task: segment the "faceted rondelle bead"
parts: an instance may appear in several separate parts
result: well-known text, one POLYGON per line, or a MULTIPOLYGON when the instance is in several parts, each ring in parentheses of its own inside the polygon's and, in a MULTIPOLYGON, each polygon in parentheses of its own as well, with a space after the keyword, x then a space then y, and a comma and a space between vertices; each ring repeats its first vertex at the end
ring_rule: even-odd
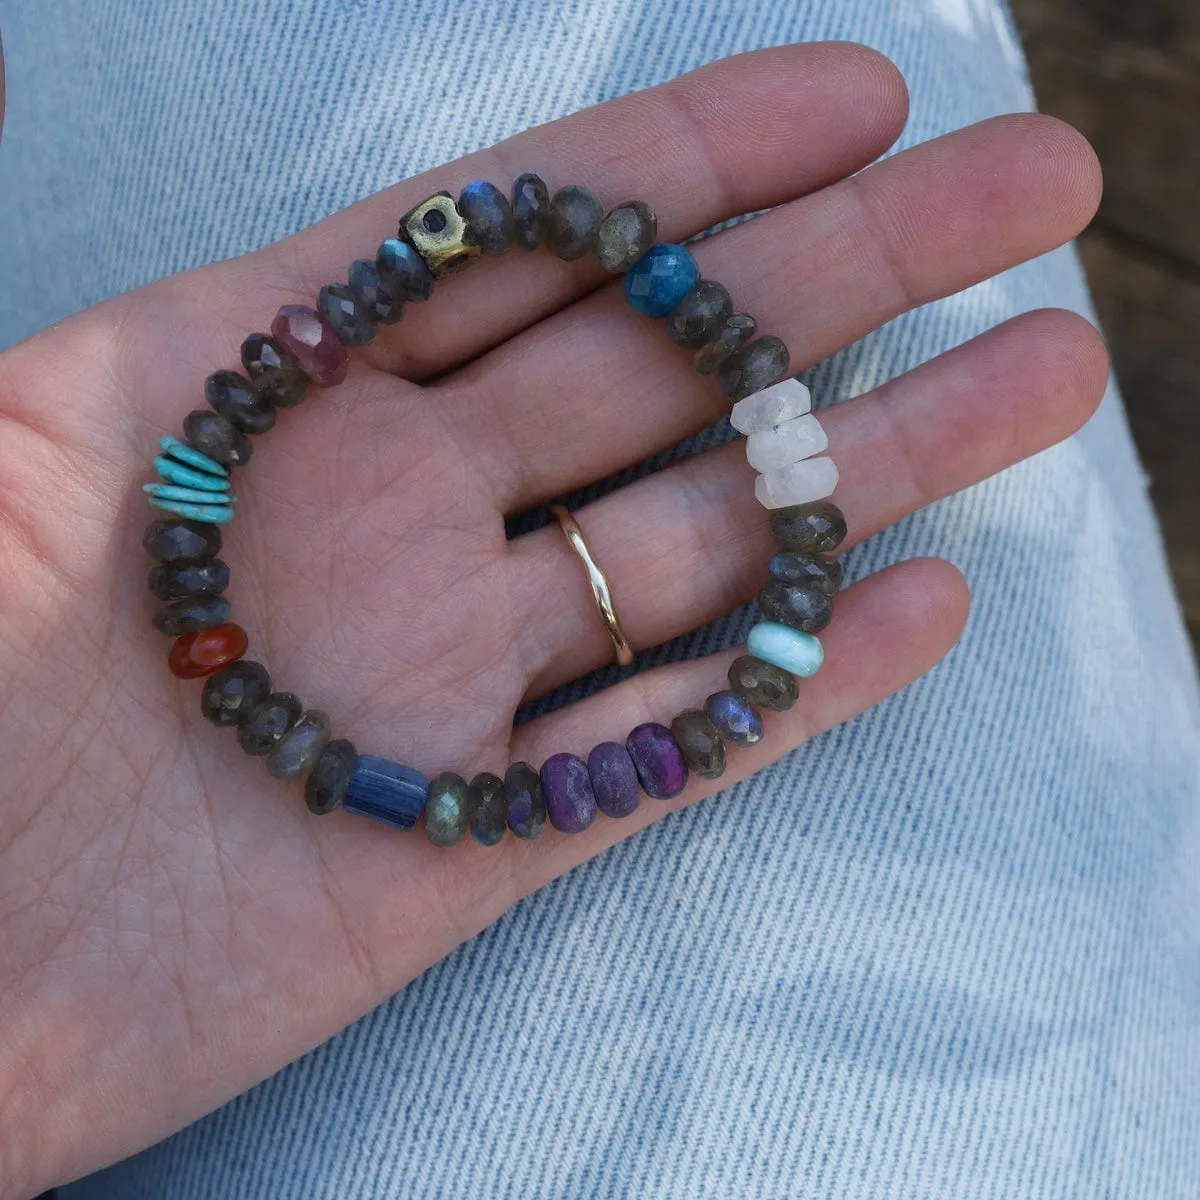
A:
POLYGON ((353 743, 346 739, 335 739, 328 742, 320 753, 305 782, 305 803, 310 812, 316 815, 325 815, 335 810, 343 801, 358 763, 358 753, 353 743))
POLYGON ((581 257, 595 246, 604 213, 604 206, 594 192, 581 185, 566 185, 555 193, 550 205, 545 234, 545 242, 550 251, 564 261, 572 261, 581 257))
POLYGON ((667 316, 666 323, 667 336, 674 343, 689 347, 701 347, 710 341, 733 312, 732 296, 724 286, 714 281, 702 279, 696 283, 667 316))
POLYGON ((208 376, 205 385, 206 399, 212 409, 243 433, 259 435, 268 431, 274 426, 276 419, 275 409, 263 396, 258 393, 250 381, 237 372, 229 370, 219 370, 208 376))
POLYGON ((365 301, 349 284, 336 283, 323 286, 319 291, 317 309, 335 331, 340 340, 347 346, 362 346, 371 342, 375 334, 375 326, 368 313, 365 301))
POLYGON ((652 798, 669 799, 683 791, 687 783, 688 769, 681 750, 667 727, 659 723, 649 722, 638 726, 628 735, 626 747, 634 765, 643 790, 652 798))
POLYGON ((818 456, 800 460, 759 474, 755 480, 755 497, 764 508, 777 509, 816 502, 830 496, 837 487, 839 475, 836 465, 829 456, 818 456))
POLYGON ((520 174, 514 182, 512 190, 512 205, 514 216, 516 245, 525 250, 534 250, 543 243, 549 218, 550 200, 548 187, 542 178, 534 172, 520 174))
POLYGON ((280 738, 267 755, 266 768, 273 777, 284 779, 295 778, 314 765, 332 735, 329 717, 322 710, 306 710, 289 731, 280 738))
POLYGON ((430 782, 424 813, 424 828, 427 839, 435 846, 447 847, 458 843, 466 833, 469 814, 467 781, 454 772, 442 772, 430 782))
POLYGON ((549 820, 556 829, 566 833, 580 833, 594 822, 597 812, 597 804, 586 763, 578 756, 567 753, 558 753, 547 759, 541 767, 540 776, 545 796, 549 820))
POLYGON ((818 633, 828 626, 832 618, 832 600, 826 591, 771 580, 759 593, 757 600, 760 609, 767 620, 787 625, 807 633, 818 633))
POLYGON ((709 696, 706 701, 705 712, 724 739, 737 745, 746 746, 755 744, 763 738, 763 726, 761 716, 745 699, 732 690, 723 690, 709 696))
POLYGON ((772 430, 777 426, 810 413, 811 407, 811 394, 807 386, 795 377, 790 376, 770 386, 752 394, 734 404, 730 413, 730 423, 733 428, 749 437, 760 432, 772 430))
POLYGON ((518 838, 534 839, 542 834, 547 818, 547 805, 539 774, 531 765, 525 762, 517 762, 509 765, 504 777, 504 785, 508 826, 518 838))
POLYGON ((810 413, 789 419, 768 430, 756 431, 748 436, 745 449, 748 465, 760 472, 770 472, 819 454, 828 447, 828 439, 818 419, 810 413))
POLYGON ((211 410, 197 409, 186 415, 183 424, 184 438, 189 445, 227 468, 246 466, 252 456, 252 446, 248 438, 221 415, 211 410))
POLYGON ((466 220, 477 244, 484 255, 499 255, 511 248, 516 236, 515 217, 509 200, 494 184, 486 180, 474 180, 464 186, 458 200, 458 207, 466 220))
POLYGON ((264 333, 258 332, 249 335, 242 343, 240 355, 243 366, 260 395, 277 408, 291 408, 303 401, 307 388, 307 381, 298 361, 283 349, 277 340, 264 333))
POLYGON ((247 707, 242 707, 239 711, 237 736, 239 744, 246 753, 255 756, 267 755, 272 748, 292 727, 300 717, 303 707, 299 697, 289 692, 273 692, 265 698, 247 707))
POLYGON ((690 771, 703 778, 712 779, 718 778, 724 773, 726 766, 726 750, 717 728, 706 712, 696 709, 688 709, 677 714, 670 724, 671 734, 679 747, 690 771))
POLYGON ((733 661, 727 674, 731 689, 754 707, 783 712, 790 709, 798 697, 798 689, 795 679, 790 673, 771 663, 748 654, 739 657, 733 661))
POLYGON ((588 757, 587 764, 597 808, 611 818, 623 818, 635 811, 640 801, 640 790, 637 772, 626 746, 615 742, 604 742, 593 748, 588 757))
POLYGON ((329 387, 338 384, 345 378, 349 367, 349 356, 346 348, 329 322, 313 308, 294 304, 281 307, 272 322, 271 333, 283 348, 294 357, 309 380, 318 387, 329 387))
POLYGON ((689 250, 680 244, 656 243, 627 272, 624 278, 624 295, 634 310, 645 316, 658 317, 666 316, 699 281, 699 269, 689 250))
POLYGON ((223 597, 213 596, 209 597, 189 597, 166 604, 155 613, 152 619, 153 626, 162 633, 175 637, 221 625, 228 621, 231 613, 231 603, 223 597))
POLYGON ((780 508, 771 514, 769 525, 771 535, 780 548, 797 554, 810 555, 831 553, 841 544, 847 533, 845 517, 837 506, 827 501, 822 501, 780 508))
POLYGON ((812 677, 823 663, 823 648, 817 637, 777 622, 763 620, 752 627, 747 642, 751 654, 802 678, 812 677))
POLYGON ((748 342, 729 357, 718 370, 718 384, 729 399, 738 401, 777 382, 787 376, 790 365, 790 355, 786 344, 775 335, 765 335, 748 342))
POLYGON ((388 290, 399 299, 404 301, 423 302, 433 294, 434 280, 426 264, 413 246, 400 238, 384 240, 377 251, 376 265, 380 278, 388 290))
POLYGON ((400 763, 369 755, 359 755, 342 803, 343 810, 410 831, 420 818, 428 796, 428 778, 421 773, 400 763))
POLYGON ((507 824, 506 806, 503 780, 492 772, 482 772, 472 778, 467 790, 470 831, 472 838, 481 845, 490 846, 498 843, 503 837, 507 824))
POLYGON ((218 554, 222 547, 222 537, 219 529, 213 525, 181 519, 156 520, 146 527, 143 537, 143 546, 155 559, 164 564, 193 563, 209 562, 218 554))
POLYGON ((781 551, 773 556, 768 564, 768 571, 772 578, 782 583, 818 589, 831 597, 842 587, 844 577, 841 563, 835 559, 824 559, 781 551))
POLYGON ((237 724, 242 711, 266 699, 271 693, 270 675, 262 664, 252 660, 240 659, 208 676, 201 693, 201 710, 204 718, 220 728, 237 724))
POLYGON ((245 630, 235 623, 227 622, 178 637, 171 647, 168 658, 169 670, 178 677, 186 679, 199 678, 212 674, 241 658, 247 649, 248 639, 245 630))
POLYGON ((394 324, 403 316, 404 301, 393 294, 381 281, 376 263, 369 259, 357 259, 352 263, 348 276, 349 286, 359 300, 369 320, 376 324, 394 324))
POLYGON ((600 266, 608 272, 619 272, 628 269, 653 245, 657 236, 657 216, 643 201, 634 200, 615 206, 602 220, 597 235, 596 256, 600 266))
POLYGON ((742 313, 734 313, 725 322, 708 343, 699 348, 694 355, 693 362, 695 369, 702 374, 710 374, 717 370, 729 357, 753 336, 757 328, 757 323, 752 316, 742 313))

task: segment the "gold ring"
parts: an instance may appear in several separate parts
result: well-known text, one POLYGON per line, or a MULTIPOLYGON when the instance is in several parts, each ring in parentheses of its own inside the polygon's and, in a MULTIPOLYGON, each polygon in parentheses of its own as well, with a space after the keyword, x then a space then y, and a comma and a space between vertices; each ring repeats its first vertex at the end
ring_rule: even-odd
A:
POLYGON ((634 654, 615 609, 607 578, 591 554, 578 523, 564 506, 556 504, 550 506, 550 510, 557 520, 567 539, 584 564, 593 596, 615 648, 617 664, 628 667, 634 660, 634 654))

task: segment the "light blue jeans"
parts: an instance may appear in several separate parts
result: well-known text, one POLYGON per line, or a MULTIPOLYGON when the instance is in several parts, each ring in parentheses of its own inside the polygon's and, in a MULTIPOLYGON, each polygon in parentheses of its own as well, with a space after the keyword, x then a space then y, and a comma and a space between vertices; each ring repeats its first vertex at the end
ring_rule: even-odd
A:
MULTIPOLYGON (((645 1198, 1200 1196, 1200 714, 1196 677, 1135 452, 1115 390, 1085 429, 1067 443, 909 519, 848 556, 852 578, 917 553, 949 557, 971 581, 975 608, 963 641, 942 666, 903 693, 718 796, 665 820, 545 888, 367 1016, 261 1085, 149 1150, 61 1191, 70 1200, 645 1198)), ((1010 18, 993 0, 528 0, 504 5, 434 0, 55 0, 1 0, 10 102, 0 162, 0 346, 83 306, 161 275, 264 245, 386 184, 532 125, 742 49, 800 39, 849 38, 879 47, 903 68, 913 95, 906 145, 1032 101, 1010 18)), ((807 376, 823 404, 866 389, 1022 310, 1052 304, 1092 313, 1074 253, 1067 249, 894 322, 807 376)), ((748 628, 743 611, 665 650, 677 657, 734 643, 748 628)))

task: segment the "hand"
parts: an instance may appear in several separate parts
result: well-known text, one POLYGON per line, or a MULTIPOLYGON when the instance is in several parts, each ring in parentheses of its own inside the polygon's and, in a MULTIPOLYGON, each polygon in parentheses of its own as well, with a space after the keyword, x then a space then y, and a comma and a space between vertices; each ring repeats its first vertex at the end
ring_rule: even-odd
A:
MULTIPOLYGON (((674 241, 738 213, 779 206, 693 247, 704 272, 792 347, 794 371, 826 357, 898 314, 1056 247, 1084 227, 1099 200, 1098 166, 1081 136, 1050 118, 1020 114, 962 130, 855 173, 891 145, 905 121, 905 86, 886 59, 851 45, 798 45, 748 53, 530 131, 368 198, 275 245, 136 289, 52 326, 0 356, 0 687, 4 758, 0 800, 0 1197, 17 1197, 89 1171, 160 1139, 276 1071, 379 1003, 532 890, 674 808, 717 790, 695 778, 678 802, 647 801, 625 822, 600 818, 585 834, 437 850, 423 838, 339 813, 321 818, 199 714, 200 684, 167 673, 168 639, 151 628, 142 531, 154 517, 141 492, 160 433, 176 433, 213 369, 236 366, 239 343, 287 302, 306 302, 394 231, 397 216, 429 193, 483 176, 506 188, 522 170, 594 187, 607 204, 642 197, 658 212, 660 239, 674 241)), ((235 616, 278 685, 332 714, 335 735, 428 772, 494 770, 623 736, 641 720, 668 718, 720 687, 735 650, 648 672, 512 732, 516 706, 610 660, 612 650, 575 557, 554 525, 506 543, 503 519, 639 460, 714 422, 726 407, 719 392, 595 264, 516 251, 478 262, 355 353, 348 380, 283 414, 235 480, 240 515, 224 530, 235 616)), ((852 543, 1069 435, 1094 411, 1108 372, 1099 335, 1074 314, 1031 312, 825 415, 852 543)), ((752 599, 772 548, 741 443, 690 458, 588 505, 580 520, 612 582, 632 643, 645 649, 752 599)), ((824 668, 754 750, 731 751, 724 787, 885 697, 932 667, 954 642, 967 615, 967 586, 949 563, 925 559, 891 567, 839 595, 824 668)))

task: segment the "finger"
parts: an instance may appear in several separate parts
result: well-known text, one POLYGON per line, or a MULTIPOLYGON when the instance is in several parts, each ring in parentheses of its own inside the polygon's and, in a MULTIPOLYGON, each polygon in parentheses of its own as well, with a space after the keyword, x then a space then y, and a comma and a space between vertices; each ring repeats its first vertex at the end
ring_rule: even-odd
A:
MULTIPOLYGON (((874 390, 820 414, 841 479, 834 499, 848 518, 847 548, 939 498, 970 485, 1068 436, 1092 414, 1104 390, 1108 368, 1104 346, 1093 326, 1071 312, 1048 310, 1022 315, 874 390)), ((690 458, 608 494, 576 513, 594 555, 608 575, 626 632, 636 649, 656 645, 729 612, 752 599, 766 581, 766 564, 773 551, 766 512, 753 497, 754 472, 746 462, 743 438, 690 458)), ((584 571, 555 523, 511 542, 513 577, 522 589, 518 603, 527 614, 520 653, 530 673, 527 700, 613 660, 612 645, 589 592, 584 571)), ((834 624, 842 619, 839 598, 834 624)))
MULTIPOLYGON (((994 119, 903 152, 816 194, 792 202, 693 245, 703 275, 729 287, 736 307, 758 317, 761 331, 780 335, 791 349, 793 373, 828 356, 908 309, 961 289, 1062 244, 1083 228, 1098 204, 1099 176, 1092 150, 1078 133, 1053 118, 1023 115, 994 119)), ((477 361, 454 378, 442 403, 454 409, 461 428, 471 431, 476 468, 504 512, 517 512, 640 460, 714 421, 729 405, 713 378, 696 373, 690 352, 667 341, 661 324, 632 312, 617 283, 596 292, 477 361)))

